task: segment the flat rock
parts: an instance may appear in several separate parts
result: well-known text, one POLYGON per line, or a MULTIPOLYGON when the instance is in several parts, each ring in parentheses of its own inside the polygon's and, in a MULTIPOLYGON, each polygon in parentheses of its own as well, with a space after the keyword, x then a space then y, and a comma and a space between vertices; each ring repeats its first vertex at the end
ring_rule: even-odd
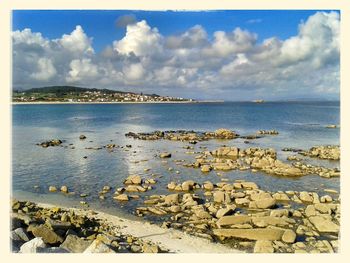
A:
POLYGON ((117 195, 113 197, 115 199, 119 201, 129 201, 129 197, 125 194, 119 194, 121 195, 117 195))
POLYGON ((237 216, 224 216, 219 219, 216 223, 218 227, 220 227, 230 225, 241 224, 250 223, 252 219, 251 218, 251 217, 244 215, 239 215, 237 216))
POLYGON ((334 223, 329 219, 327 219, 321 216, 313 216, 309 217, 310 222, 312 223, 319 232, 334 233, 338 233, 339 231, 339 225, 338 225, 334 223))
POLYGON ((287 226, 288 224, 288 222, 282 218, 278 217, 268 216, 264 216, 260 217, 252 217, 252 221, 255 226, 261 227, 265 227, 269 225, 278 226, 287 226))
POLYGON ((273 198, 263 198, 265 199, 261 199, 251 202, 250 201, 249 207, 252 208, 256 208, 265 209, 270 208, 275 206, 276 202, 277 201, 273 198))
POLYGON ((234 238, 238 238, 252 240, 271 240, 269 241, 277 240, 281 240, 282 237, 285 231, 281 229, 273 229, 268 228, 264 229, 215 229, 213 230, 213 234, 220 237, 234 238))
POLYGON ((81 239, 77 236, 73 235, 68 235, 64 242, 62 243, 60 247, 72 253, 81 253, 85 251, 87 247, 89 247, 92 242, 93 241, 81 239))
POLYGON ((273 243, 271 241, 265 240, 257 240, 254 247, 254 253, 273 253, 274 251, 273 243))

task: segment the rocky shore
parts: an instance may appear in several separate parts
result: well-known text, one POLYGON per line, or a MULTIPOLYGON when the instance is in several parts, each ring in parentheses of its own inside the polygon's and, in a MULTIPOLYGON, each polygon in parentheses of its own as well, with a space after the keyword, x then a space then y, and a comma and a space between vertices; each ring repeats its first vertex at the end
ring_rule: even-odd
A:
MULTIPOLYGON (((338 242, 340 226, 340 194, 332 189, 324 189, 320 192, 291 190, 283 191, 276 189, 269 191, 257 183, 252 181, 224 178, 199 182, 195 177, 188 180, 170 179, 165 175, 155 178, 136 174, 126 175, 122 185, 111 186, 106 184, 98 193, 98 198, 102 200, 109 197, 119 204, 138 202, 133 211, 137 215, 147 221, 156 222, 163 230, 175 230, 206 241, 206 247, 220 242, 223 246, 220 251, 242 251, 252 253, 331 253, 338 252, 338 242), (159 181, 161 177, 165 184, 165 189, 161 189, 161 194, 153 193, 154 189, 160 190, 159 181)), ((136 133, 130 132, 124 135, 132 139, 154 141, 158 140, 179 141, 187 144, 181 147, 191 156, 185 160, 178 160, 174 158, 175 153, 170 150, 154 154, 153 159, 165 165, 172 162, 186 169, 198 169, 200 175, 206 176, 215 173, 221 178, 221 172, 234 171, 246 171, 264 176, 277 176, 283 178, 298 178, 311 175, 317 175, 326 179, 340 176, 340 170, 309 162, 312 158, 331 162, 340 160, 340 147, 335 145, 317 146, 306 149, 282 148, 282 152, 291 152, 295 154, 282 159, 274 148, 225 146, 213 147, 199 146, 194 144, 215 139, 224 144, 238 138, 248 140, 258 139, 264 136, 278 136, 279 132, 275 130, 260 130, 250 135, 240 135, 234 131, 226 129, 219 130, 203 132, 182 130, 172 131, 156 131, 148 133, 136 133)), ((12 229, 11 236, 14 251, 26 253, 40 252, 49 253, 105 253, 159 253, 176 251, 130 235, 123 234, 120 229, 95 218, 93 212, 83 214, 60 208, 42 208, 30 202, 12 201, 12 229), (69 249, 77 245, 80 250, 69 249)), ((127 151, 135 149, 130 144, 121 146, 109 142, 109 144, 84 148, 90 150, 106 150, 110 152, 120 149, 127 151)), ((44 148, 57 146, 74 149, 74 145, 58 139, 53 139, 36 144, 44 148)), ((47 191, 71 194, 71 187, 64 185, 51 185, 47 191)), ((88 141, 87 136, 81 134, 78 141, 88 141)), ((181 172, 168 167, 168 171, 177 174, 181 172)), ((322 186, 315 185, 315 189, 322 189, 322 186)), ((80 202, 84 205, 89 205, 84 201, 80 202)), ((87 197, 83 193, 79 197, 87 197)))

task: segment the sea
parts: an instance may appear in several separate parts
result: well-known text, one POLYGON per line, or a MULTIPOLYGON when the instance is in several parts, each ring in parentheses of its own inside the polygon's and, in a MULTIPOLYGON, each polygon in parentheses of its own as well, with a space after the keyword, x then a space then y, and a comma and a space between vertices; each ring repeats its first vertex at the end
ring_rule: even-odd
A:
MULTIPOLYGON (((340 178, 323 178, 317 175, 311 175, 295 178, 275 176, 261 172, 237 171, 220 172, 212 171, 205 175, 198 169, 184 167, 176 164, 176 159, 194 163, 195 158, 203 149, 212 150, 223 145, 244 148, 252 147, 273 148, 277 151, 278 159, 287 162, 286 157, 297 154, 281 150, 286 147, 305 149, 319 145, 340 145, 340 128, 330 129, 325 126, 332 124, 340 125, 340 102, 323 101, 319 102, 303 102, 268 102, 262 103, 242 102, 164 104, 25 104, 12 106, 12 196, 19 199, 75 207, 82 207, 80 201, 86 201, 90 208, 128 217, 132 216, 137 206, 142 206, 145 195, 170 194, 165 185, 172 181, 181 182, 191 179, 198 183, 206 181, 213 182, 243 180, 256 182, 261 189, 271 191, 314 191, 324 196, 324 189, 340 190, 340 178), (253 135, 259 130, 276 130, 280 133, 274 136, 270 135, 244 143, 245 139, 221 140, 210 140, 197 143, 192 150, 183 149, 190 144, 186 142, 161 140, 153 141, 144 141, 126 137, 125 132, 149 132, 157 130, 179 130, 212 131, 220 128, 230 129, 241 135, 253 135), (122 203, 112 198, 116 188, 123 186, 124 179, 131 174, 138 174, 145 178, 153 178, 158 181, 149 192, 139 194, 140 198, 122 203), (62 147, 53 147, 43 148, 37 144, 50 139, 59 139, 63 141, 62 147), (69 191, 76 194, 49 193, 48 188, 51 184, 59 188, 63 185, 68 186, 69 191), (98 193, 106 185, 114 187, 104 200, 99 199, 98 193), (103 148, 99 150, 85 149, 91 147, 100 147, 110 143, 120 146, 112 151, 103 148), (172 157, 165 163, 157 155, 164 151, 172 153, 172 157), (81 134, 87 136, 85 140, 78 139, 81 134), (79 194, 88 194, 83 199, 79 194), (127 149, 126 145, 133 146, 127 149)), ((339 161, 320 160, 301 156, 309 163, 330 167, 340 167, 339 161)))

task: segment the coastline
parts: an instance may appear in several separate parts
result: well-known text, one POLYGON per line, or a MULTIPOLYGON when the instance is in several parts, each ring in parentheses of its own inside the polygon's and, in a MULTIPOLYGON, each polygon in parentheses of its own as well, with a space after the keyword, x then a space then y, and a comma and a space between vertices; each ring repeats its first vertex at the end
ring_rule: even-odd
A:
POLYGON ((160 101, 156 102, 157 101, 149 102, 10 102, 12 106, 13 105, 46 105, 67 104, 187 104, 208 103, 224 103, 224 101, 222 100, 204 100, 202 101, 163 101, 165 102, 160 101))
MULTIPOLYGON (((170 228, 162 228, 158 225, 152 224, 146 221, 139 221, 128 219, 96 210, 90 209, 75 208, 50 204, 46 203, 36 202, 36 205, 44 209, 59 208, 65 210, 74 211, 75 215, 85 216, 88 218, 92 218, 103 221, 118 229, 119 232, 124 235, 131 235, 132 237, 156 244, 161 248, 171 253, 244 253, 244 251, 237 250, 218 243, 212 242, 206 239, 187 234, 181 231, 170 228)), ((28 200, 19 200, 22 202, 26 202, 28 200)))

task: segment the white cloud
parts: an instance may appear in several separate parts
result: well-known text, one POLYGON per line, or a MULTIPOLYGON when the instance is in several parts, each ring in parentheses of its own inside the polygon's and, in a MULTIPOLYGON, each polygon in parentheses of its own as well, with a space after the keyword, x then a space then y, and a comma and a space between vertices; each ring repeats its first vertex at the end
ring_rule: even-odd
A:
POLYGON ((114 41, 113 45, 115 50, 122 54, 127 55, 132 52, 138 56, 142 56, 154 53, 156 51, 160 51, 161 47, 160 43, 161 36, 156 28, 151 29, 151 28, 144 19, 138 23, 132 24, 127 25, 127 29, 125 37, 119 41, 114 41))
POLYGON ((70 70, 66 79, 69 82, 75 82, 80 81, 83 79, 93 79, 98 76, 98 70, 97 66, 91 63, 91 59, 86 59, 78 60, 80 59, 75 59, 70 62, 70 66, 71 70, 70 70))
POLYGON ((131 81, 135 81, 139 80, 144 76, 145 70, 140 62, 135 64, 125 65, 123 68, 123 72, 127 80, 131 81))
POLYGON ((37 80, 42 80, 46 81, 52 78, 56 74, 56 70, 52 63, 51 59, 43 57, 39 59, 37 64, 38 70, 38 71, 31 74, 31 77, 37 80))
POLYGON ((73 84, 89 87, 94 86, 132 90, 186 96, 198 96, 203 98, 220 96, 225 99, 235 99, 258 96, 260 94, 268 96, 317 96, 323 93, 335 96, 339 93, 339 60, 340 50, 339 46, 340 22, 339 14, 334 12, 317 12, 304 22, 300 23, 297 35, 282 40, 277 37, 259 40, 257 34, 237 27, 230 32, 216 31, 210 36, 200 24, 176 35, 162 36, 156 28, 151 28, 145 20, 135 23, 127 24, 125 36, 109 45, 100 53, 95 53, 92 44, 92 38, 86 35, 82 27, 78 26, 69 34, 64 34, 61 38, 50 40, 40 34, 27 29, 12 32, 13 46, 13 86, 26 88, 50 84, 56 85, 73 84), (160 89, 167 89, 164 93, 160 89))
POLYGON ((56 40, 63 48, 72 52, 76 52, 84 54, 91 54, 95 53, 91 45, 92 39, 87 37, 87 36, 84 31, 80 25, 77 25, 75 29, 68 35, 64 34, 61 38, 56 40))

